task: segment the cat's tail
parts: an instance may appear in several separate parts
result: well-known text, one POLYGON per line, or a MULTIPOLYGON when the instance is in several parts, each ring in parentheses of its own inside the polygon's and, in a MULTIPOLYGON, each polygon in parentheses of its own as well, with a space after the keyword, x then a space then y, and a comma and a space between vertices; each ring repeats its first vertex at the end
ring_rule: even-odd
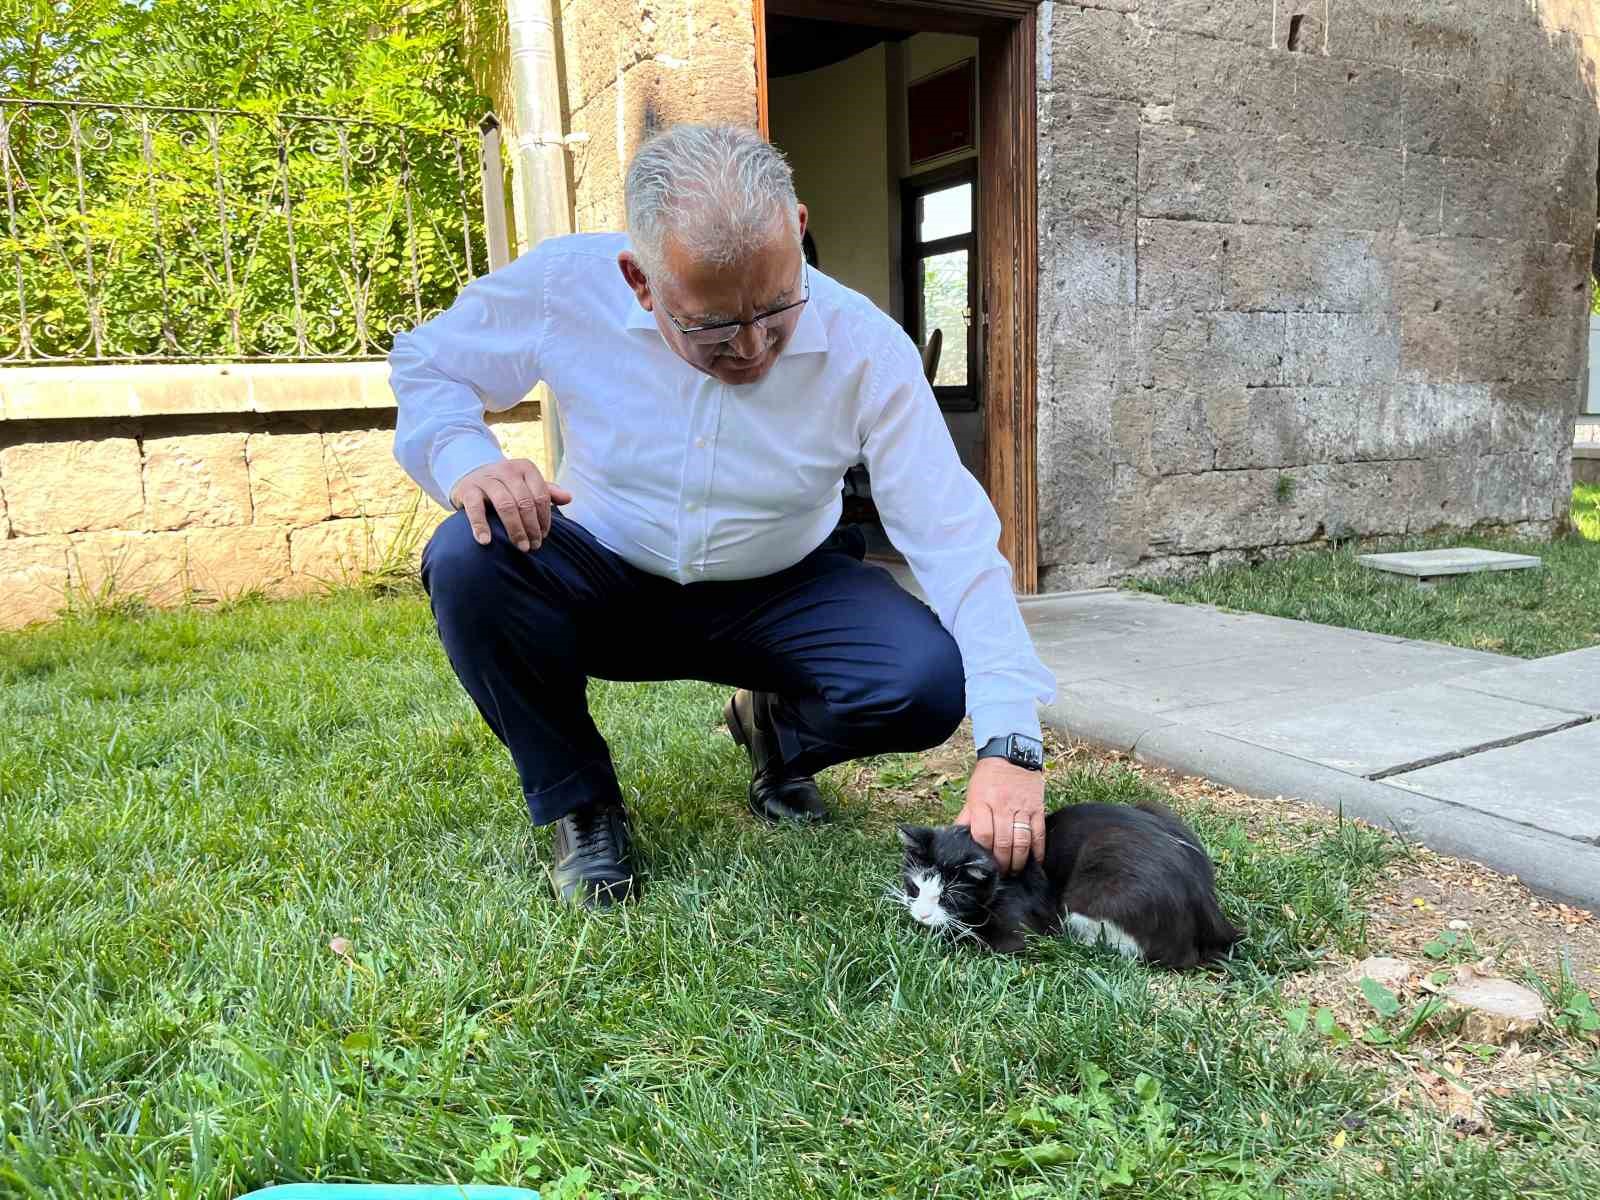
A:
POLYGON ((1243 938, 1243 934, 1223 913, 1214 891, 1207 888, 1195 905, 1196 941, 1199 957, 1202 962, 1225 956, 1232 947, 1243 938))

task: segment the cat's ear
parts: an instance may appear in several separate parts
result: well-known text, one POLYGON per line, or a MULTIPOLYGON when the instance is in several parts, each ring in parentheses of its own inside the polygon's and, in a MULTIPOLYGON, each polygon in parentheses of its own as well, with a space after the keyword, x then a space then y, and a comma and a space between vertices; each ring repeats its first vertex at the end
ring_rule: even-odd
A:
POLYGON ((926 853, 931 841, 933 830, 927 827, 921 827, 902 824, 896 827, 903 847, 908 851, 920 853, 926 853))
POLYGON ((961 868, 963 874, 977 882, 984 882, 994 878, 997 873, 997 866, 993 860, 969 860, 961 868))

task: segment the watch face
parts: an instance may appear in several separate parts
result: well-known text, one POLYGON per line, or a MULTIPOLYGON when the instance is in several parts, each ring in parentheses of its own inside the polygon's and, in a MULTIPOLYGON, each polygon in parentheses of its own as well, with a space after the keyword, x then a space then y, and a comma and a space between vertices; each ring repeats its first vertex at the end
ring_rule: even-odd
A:
POLYGON ((1008 758, 1018 765, 1038 770, 1043 768, 1043 746, 1040 740, 1013 734, 1008 758))

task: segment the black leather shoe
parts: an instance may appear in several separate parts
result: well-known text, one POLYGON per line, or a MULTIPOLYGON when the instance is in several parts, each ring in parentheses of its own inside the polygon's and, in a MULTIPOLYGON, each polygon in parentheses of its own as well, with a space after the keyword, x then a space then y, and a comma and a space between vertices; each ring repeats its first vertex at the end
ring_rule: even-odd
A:
POLYGON ((731 697, 725 709, 724 719, 733 738, 751 757, 753 776, 749 788, 749 808, 755 816, 772 823, 788 820, 815 822, 829 820, 829 813, 813 776, 787 773, 783 767, 770 712, 773 695, 740 689, 731 697))
POLYGON ((626 810, 618 803, 587 805, 555 821, 552 878, 560 899, 593 908, 605 907, 637 896, 641 888, 633 870, 631 838, 626 810))

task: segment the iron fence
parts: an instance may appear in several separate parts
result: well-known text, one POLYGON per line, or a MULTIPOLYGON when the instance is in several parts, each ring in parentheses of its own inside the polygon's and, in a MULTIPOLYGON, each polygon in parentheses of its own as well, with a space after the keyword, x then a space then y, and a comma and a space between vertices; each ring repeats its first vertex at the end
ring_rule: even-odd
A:
POLYGON ((439 130, 324 115, 130 104, 0 98, 0 173, 4 174, 5 228, 0 254, 8 280, 0 280, 0 365, 234 361, 353 361, 385 357, 395 333, 423 322, 449 304, 465 283, 508 258, 497 119, 490 113, 477 129, 439 130))

